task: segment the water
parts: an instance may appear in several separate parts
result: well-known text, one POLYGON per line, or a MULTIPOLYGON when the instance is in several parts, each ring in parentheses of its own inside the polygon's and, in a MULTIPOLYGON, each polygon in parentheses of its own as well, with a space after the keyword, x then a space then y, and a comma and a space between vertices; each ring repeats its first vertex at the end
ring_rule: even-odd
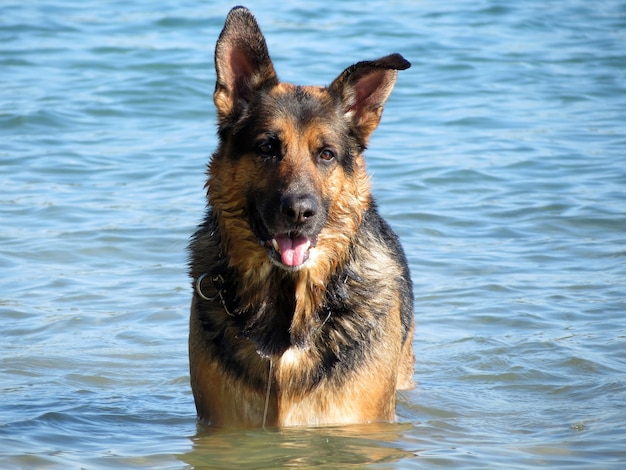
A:
POLYGON ((188 381, 186 343, 190 282, 186 275, 186 244, 204 210, 204 167, 215 146, 212 51, 230 2, 186 2, 2 1, 0 8, 0 468, 276 468, 294 466, 329 468, 622 468, 626 460, 626 3, 618 1, 518 2, 493 1, 295 2, 252 7, 264 30, 280 77, 303 84, 328 83, 349 64, 399 51, 414 63, 400 78, 367 153, 380 208, 402 238, 410 263, 416 291, 415 377, 420 386, 399 396, 398 424, 357 427, 234 432, 213 432, 197 424, 188 381))

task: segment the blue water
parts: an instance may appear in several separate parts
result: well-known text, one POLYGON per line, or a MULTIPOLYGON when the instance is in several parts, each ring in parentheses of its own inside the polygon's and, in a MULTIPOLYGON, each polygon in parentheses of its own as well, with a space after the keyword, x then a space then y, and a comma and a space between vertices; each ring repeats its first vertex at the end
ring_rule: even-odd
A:
POLYGON ((282 2, 279 7, 251 5, 263 28, 280 78, 302 84, 325 84, 353 62, 401 51, 414 65, 400 76, 366 155, 381 210, 402 238, 415 284, 416 389, 399 396, 398 425, 215 433, 197 424, 188 379, 186 342, 190 284, 186 274, 186 244, 203 214, 205 166, 215 146, 213 47, 231 3, 220 1, 1 1, 0 6, 0 468, 276 468, 294 466, 329 468, 622 468, 626 463, 626 3, 622 1, 434 1, 282 2))

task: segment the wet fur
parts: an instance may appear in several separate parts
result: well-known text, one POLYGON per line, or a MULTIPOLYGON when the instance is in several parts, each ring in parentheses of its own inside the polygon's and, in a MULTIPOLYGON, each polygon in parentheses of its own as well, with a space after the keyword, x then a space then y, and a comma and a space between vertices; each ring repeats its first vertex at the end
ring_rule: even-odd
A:
POLYGON ((372 199, 362 154, 400 70, 410 65, 398 54, 348 67, 329 87, 302 87, 279 82, 268 54, 265 42, 252 14, 242 7, 231 10, 216 48, 217 81, 214 99, 218 111, 220 143, 209 164, 207 216, 190 243, 190 273, 195 285, 202 278, 192 300, 189 343, 191 383, 199 418, 216 426, 274 426, 344 424, 394 420, 395 390, 413 387, 413 331, 412 288, 407 263, 397 237, 380 216, 372 199), (312 241, 308 261, 297 267, 284 266, 269 242, 275 232, 298 233, 312 241), (306 201, 306 216, 294 217, 290 204, 297 209, 306 201))

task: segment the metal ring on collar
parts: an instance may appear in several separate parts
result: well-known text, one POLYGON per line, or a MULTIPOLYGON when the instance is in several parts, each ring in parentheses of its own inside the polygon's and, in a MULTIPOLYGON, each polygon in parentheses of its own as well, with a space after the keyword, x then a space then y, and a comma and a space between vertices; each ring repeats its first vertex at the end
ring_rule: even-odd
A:
POLYGON ((202 291, 201 282, 210 274, 206 273, 203 273, 197 280, 195 284, 195 289, 197 294, 203 299, 209 301, 213 301, 217 300, 220 296, 219 290, 216 289, 217 291, 215 295, 211 297, 206 296, 202 291))

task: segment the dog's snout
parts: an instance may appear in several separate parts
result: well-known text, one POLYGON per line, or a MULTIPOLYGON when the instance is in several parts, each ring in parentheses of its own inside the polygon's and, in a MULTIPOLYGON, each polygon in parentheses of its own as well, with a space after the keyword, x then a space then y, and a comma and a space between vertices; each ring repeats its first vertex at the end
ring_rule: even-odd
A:
POLYGON ((299 195, 285 195, 281 198, 280 205, 280 211, 282 215, 286 217, 287 221, 294 224, 303 224, 316 215, 318 211, 318 204, 315 198, 307 194, 301 194, 299 195))

